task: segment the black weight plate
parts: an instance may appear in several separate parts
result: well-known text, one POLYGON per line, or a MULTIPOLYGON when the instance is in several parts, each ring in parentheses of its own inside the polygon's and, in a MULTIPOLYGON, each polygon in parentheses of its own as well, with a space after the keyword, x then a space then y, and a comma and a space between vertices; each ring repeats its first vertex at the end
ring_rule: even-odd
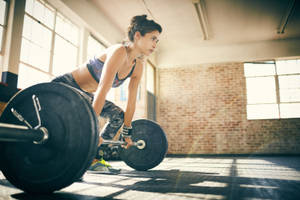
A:
MULTIPOLYGON (((74 91, 80 94, 81 98, 82 99, 84 100, 84 104, 88 110, 90 114, 90 118, 92 119, 91 123, 93 123, 93 125, 97 127, 97 134, 96 139, 95 139, 93 144, 91 144, 91 148, 92 148, 89 155, 87 155, 87 158, 92 158, 88 166, 89 167, 94 159, 97 150, 99 139, 99 123, 98 118, 96 115, 92 106, 92 101, 91 97, 90 97, 85 94, 80 90, 76 88, 70 86, 63 83, 59 83, 68 87, 74 91)), ((82 177, 86 170, 85 168, 82 168, 82 170, 78 172, 78 173, 74 180, 75 181, 82 177)))
POLYGON ((165 134, 161 127, 156 123, 152 121, 144 119, 140 119, 132 122, 132 141, 144 140, 146 144, 145 149, 139 149, 133 146, 127 149, 120 148, 120 154, 121 158, 126 164, 134 169, 141 171, 145 171, 154 167, 161 163, 167 153, 168 145, 167 139, 165 134))
POLYGON ((37 145, 30 143, 1 143, 2 149, 0 160, 2 164, 2 171, 6 178, 15 186, 27 192, 34 193, 49 193, 67 186, 71 184, 86 171, 93 159, 95 152, 95 148, 98 138, 98 126, 94 119, 96 118, 94 112, 88 108, 86 101, 82 99, 81 95, 68 87, 58 83, 43 83, 31 87, 21 91, 9 101, 9 102, 0 118, 0 122, 16 124, 21 124, 12 114, 10 110, 12 107, 18 111, 33 126, 37 125, 37 119, 31 95, 35 94, 38 98, 42 109, 40 112, 42 122, 42 126, 47 128, 49 132, 49 139, 45 144, 37 145))

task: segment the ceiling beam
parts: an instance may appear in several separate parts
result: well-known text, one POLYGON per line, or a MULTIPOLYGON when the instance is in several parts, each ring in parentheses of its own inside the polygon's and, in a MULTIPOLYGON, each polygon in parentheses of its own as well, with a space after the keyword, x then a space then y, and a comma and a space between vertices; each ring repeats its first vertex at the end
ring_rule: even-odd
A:
POLYGON ((208 30, 208 24, 207 15, 206 11, 205 4, 204 0, 192 0, 192 2, 194 5, 198 18, 200 24, 203 37, 203 40, 207 40, 209 39, 208 30))
POLYGON ((282 17, 278 30, 277 34, 284 34, 285 29, 288 23, 288 21, 294 10, 295 6, 295 0, 289 0, 287 8, 285 13, 282 17))

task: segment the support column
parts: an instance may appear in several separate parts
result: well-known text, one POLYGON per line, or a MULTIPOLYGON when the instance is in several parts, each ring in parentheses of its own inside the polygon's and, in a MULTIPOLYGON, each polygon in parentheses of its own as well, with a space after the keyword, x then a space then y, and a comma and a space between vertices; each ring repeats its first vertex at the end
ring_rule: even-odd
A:
POLYGON ((26 0, 11 0, 10 3, 8 20, 7 27, 4 56, 3 59, 3 63, 2 82, 6 83, 9 87, 13 88, 17 88, 17 84, 19 67, 21 47, 23 26, 25 10, 25 4, 26 0))
POLYGON ((77 61, 79 61, 79 65, 80 65, 86 61, 87 59, 87 55, 88 41, 89 31, 85 28, 81 28, 81 32, 80 45, 81 43, 80 47, 79 56, 78 55, 79 60, 77 61))

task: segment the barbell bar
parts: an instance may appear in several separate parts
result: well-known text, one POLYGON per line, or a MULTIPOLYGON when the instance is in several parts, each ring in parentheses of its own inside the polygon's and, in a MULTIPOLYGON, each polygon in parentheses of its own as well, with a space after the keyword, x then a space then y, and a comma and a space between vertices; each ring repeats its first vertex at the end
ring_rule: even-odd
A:
POLYGON ((0 123, 0 141, 5 142, 37 142, 41 141, 45 137, 46 133, 43 131, 39 129, 30 129, 26 126, 11 124, 4 123, 0 123))
MULTIPOLYGON (((47 129, 43 127, 41 127, 37 129, 31 129, 26 126, 4 123, 0 123, 0 141, 5 142, 32 142, 36 144, 41 144, 45 142, 46 142, 49 137, 49 135, 47 129)), ((103 144, 115 145, 118 146, 127 145, 127 141, 113 140, 103 140, 103 144)), ((135 146, 140 149, 144 148, 146 143, 142 140, 140 140, 136 142, 133 142, 133 146, 135 146)))

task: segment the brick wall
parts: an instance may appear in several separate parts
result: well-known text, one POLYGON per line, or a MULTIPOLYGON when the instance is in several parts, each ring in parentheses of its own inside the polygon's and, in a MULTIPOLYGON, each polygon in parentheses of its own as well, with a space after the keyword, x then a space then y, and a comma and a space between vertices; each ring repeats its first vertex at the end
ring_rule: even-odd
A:
POLYGON ((159 69, 159 76, 158 113, 157 119, 159 123, 163 128, 167 135, 169 143, 169 154, 240 154, 263 153, 285 153, 300 154, 300 119, 260 120, 247 120, 246 105, 247 105, 246 88, 242 63, 225 63, 223 64, 214 64, 197 66, 185 68, 177 68, 159 69))

